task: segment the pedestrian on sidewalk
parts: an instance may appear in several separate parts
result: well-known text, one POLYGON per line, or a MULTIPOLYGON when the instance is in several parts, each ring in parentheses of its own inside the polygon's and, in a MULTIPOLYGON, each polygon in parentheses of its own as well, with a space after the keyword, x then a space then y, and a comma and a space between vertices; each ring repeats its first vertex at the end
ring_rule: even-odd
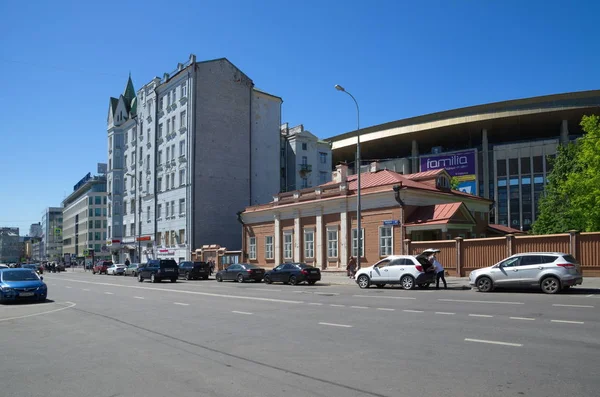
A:
POLYGON ((124 266, 129 266, 130 264, 129 258, 126 259, 124 264, 126 265, 124 266))
POLYGON ((356 260, 353 256, 351 256, 347 266, 347 275, 349 278, 354 279, 355 274, 357 265, 356 260))
POLYGON ((435 277, 436 279, 436 289, 439 289, 439 284, 441 278, 442 282, 443 280, 444 288, 447 289, 447 284, 445 278, 445 271, 442 265, 438 260, 437 262, 436 253, 433 253, 430 257, 429 259, 433 265, 434 266, 434 270, 436 273, 435 277))

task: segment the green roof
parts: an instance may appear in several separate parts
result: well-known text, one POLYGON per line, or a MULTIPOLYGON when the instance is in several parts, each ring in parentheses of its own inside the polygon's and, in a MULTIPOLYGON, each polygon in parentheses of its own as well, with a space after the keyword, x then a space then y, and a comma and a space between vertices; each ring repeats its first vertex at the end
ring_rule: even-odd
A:
POLYGON ((123 95, 126 100, 128 105, 131 106, 132 101, 136 96, 131 77, 131 75, 129 75, 128 81, 124 92, 123 95))

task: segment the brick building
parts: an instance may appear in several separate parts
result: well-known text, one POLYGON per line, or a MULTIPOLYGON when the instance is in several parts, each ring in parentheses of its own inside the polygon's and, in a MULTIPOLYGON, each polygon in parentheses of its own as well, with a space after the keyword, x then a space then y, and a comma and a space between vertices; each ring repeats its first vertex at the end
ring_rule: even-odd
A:
MULTIPOLYGON (((378 169, 378 163, 372 163, 368 172, 361 175, 361 201, 363 248, 362 263, 371 264, 388 255, 405 253, 403 241, 408 238, 415 241, 483 237, 519 231, 508 228, 499 229, 488 224, 492 200, 450 189, 450 177, 444 169, 405 175, 393 171, 378 169)), ((284 262, 302 261, 324 269, 344 269, 350 256, 357 254, 356 205, 356 175, 348 176, 348 165, 342 164, 337 166, 331 182, 316 187, 277 194, 271 203, 248 207, 241 215, 243 226, 243 260, 266 267, 272 267, 284 262)))

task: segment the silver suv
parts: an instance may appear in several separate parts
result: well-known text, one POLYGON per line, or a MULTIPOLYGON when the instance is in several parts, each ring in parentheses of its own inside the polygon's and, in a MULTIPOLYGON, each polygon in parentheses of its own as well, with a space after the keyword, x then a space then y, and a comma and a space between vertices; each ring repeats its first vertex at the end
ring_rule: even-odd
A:
POLYGON ((388 284, 401 284, 403 288, 409 290, 417 286, 421 288, 427 288, 434 280, 435 274, 432 268, 432 264, 427 260, 425 253, 417 256, 403 255, 393 255, 381 260, 372 266, 360 269, 355 275, 356 282, 360 288, 368 288, 371 284, 381 288, 388 284))
POLYGON ((488 292, 498 287, 516 288, 539 287, 544 293, 553 294, 572 286, 582 284, 583 278, 580 265, 573 256, 564 253, 552 252, 532 252, 513 255, 492 266, 472 271, 469 276, 469 282, 471 286, 477 287, 480 292, 488 292))

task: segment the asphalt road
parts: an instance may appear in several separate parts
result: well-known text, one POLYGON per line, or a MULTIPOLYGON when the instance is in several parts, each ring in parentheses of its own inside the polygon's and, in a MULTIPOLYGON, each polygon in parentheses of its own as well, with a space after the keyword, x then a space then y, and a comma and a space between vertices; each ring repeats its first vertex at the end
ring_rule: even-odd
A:
POLYGON ((145 396, 330 396, 573 396, 588 397, 600 394, 598 359, 600 352, 600 291, 578 290, 554 296, 510 292, 483 294, 472 291, 446 290, 406 291, 396 288, 360 290, 357 286, 306 286, 218 283, 213 280, 154 284, 129 278, 79 273, 45 274, 49 289, 49 303, 0 306, 0 328, 2 356, 0 363, 0 393, 3 397, 52 396, 145 396))

